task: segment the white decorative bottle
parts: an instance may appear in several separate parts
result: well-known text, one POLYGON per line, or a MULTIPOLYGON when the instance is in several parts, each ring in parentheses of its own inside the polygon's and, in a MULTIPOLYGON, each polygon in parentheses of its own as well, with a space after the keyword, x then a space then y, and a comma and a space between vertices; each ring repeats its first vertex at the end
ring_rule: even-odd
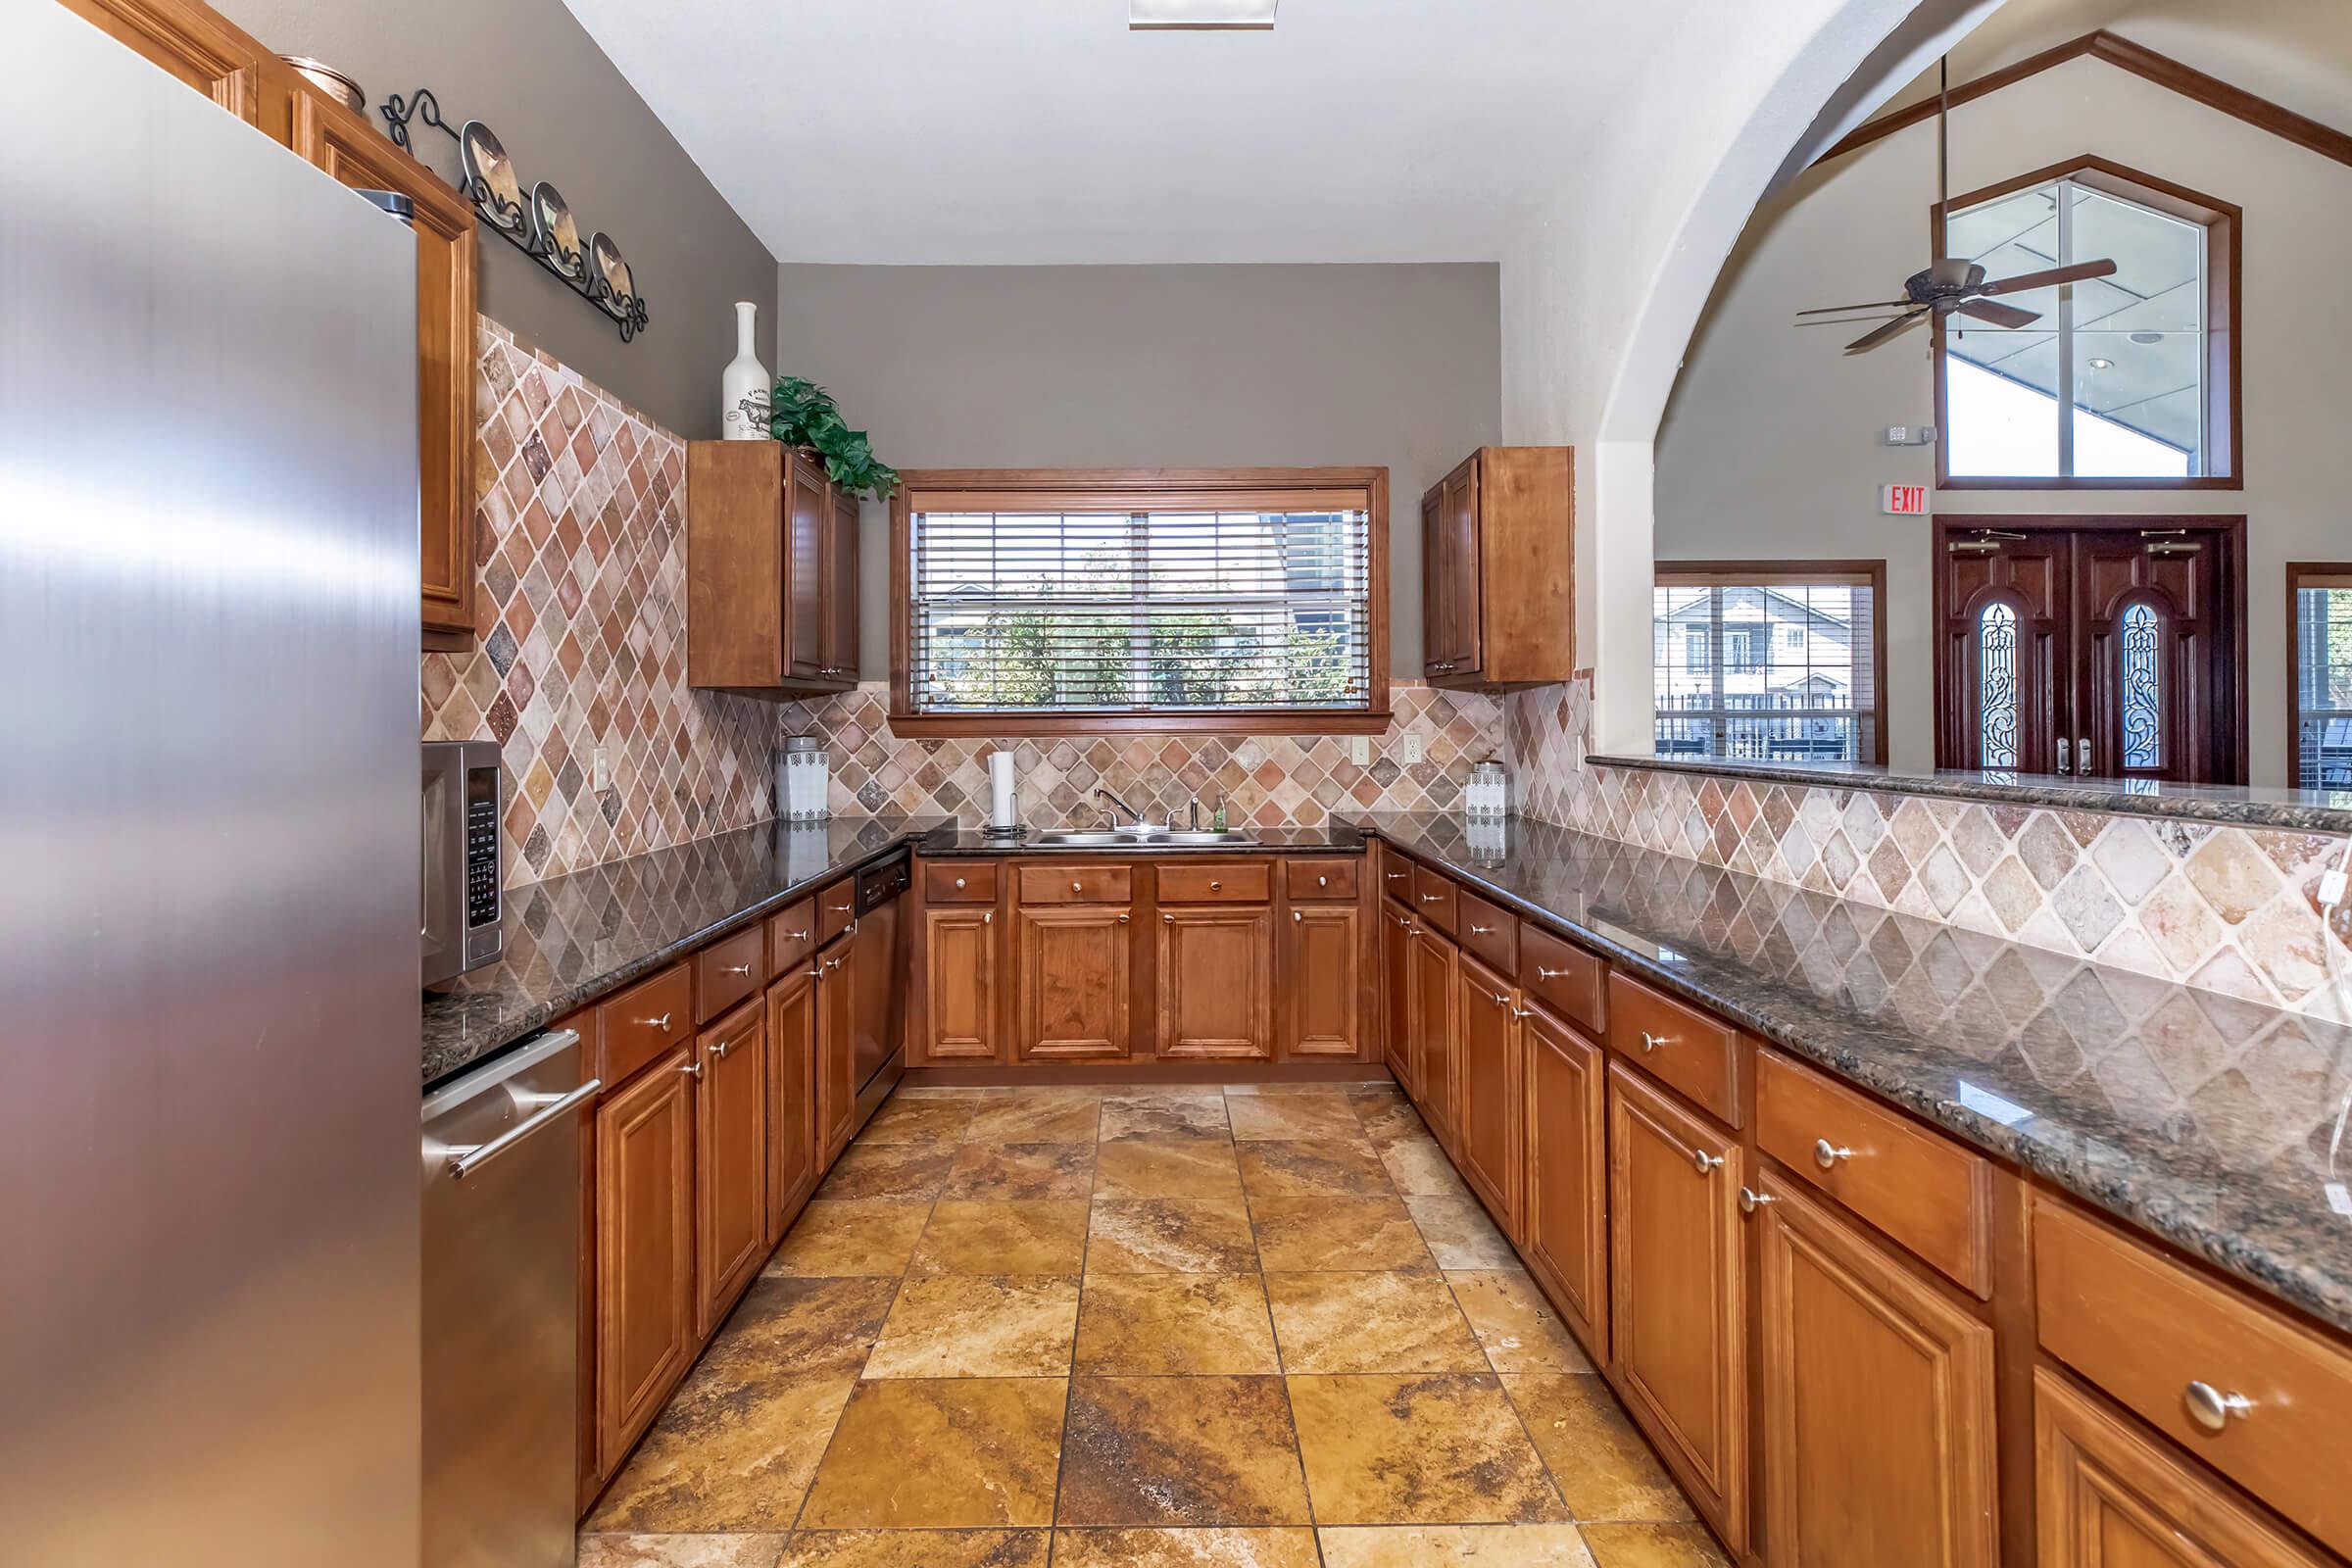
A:
POLYGON ((730 440, 768 440, 767 414, 771 384, 767 369, 760 363, 755 350, 756 303, 736 302, 738 352, 722 372, 722 436, 730 440))

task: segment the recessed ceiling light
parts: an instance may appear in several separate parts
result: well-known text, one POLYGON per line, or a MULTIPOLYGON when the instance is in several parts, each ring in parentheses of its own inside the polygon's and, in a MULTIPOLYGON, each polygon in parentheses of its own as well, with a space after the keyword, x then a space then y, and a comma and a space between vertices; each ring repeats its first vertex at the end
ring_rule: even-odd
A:
POLYGON ((2113 368, 2114 363, 2111 359, 2100 357, 2095 357, 2088 360, 2088 367, 2094 370, 2105 370, 2113 368))
POLYGON ((1274 26, 1278 0, 1130 0, 1130 30, 1268 30, 1274 26))

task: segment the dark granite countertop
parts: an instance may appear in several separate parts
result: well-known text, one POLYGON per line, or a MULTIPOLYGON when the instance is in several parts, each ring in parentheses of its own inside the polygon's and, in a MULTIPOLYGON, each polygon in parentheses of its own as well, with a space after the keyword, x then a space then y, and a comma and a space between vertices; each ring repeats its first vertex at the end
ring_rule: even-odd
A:
POLYGON ((2089 778, 1950 769, 1908 770, 1852 762, 1800 763, 1735 759, 1645 755, 1595 755, 1588 760, 1601 766, 1690 773, 1835 789, 1862 790, 2312 832, 2352 833, 2352 791, 2313 791, 2256 787, 2180 784, 2162 781, 2089 778))
POLYGON ((2352 1029, 1941 924, 1551 826, 1511 820, 1475 843, 1458 817, 1415 814, 1367 816, 1364 829, 1445 867, 1502 902, 1565 928, 1641 977, 1706 1004, 1766 1038, 2349 1332, 2352 1313, 2352 1029))
POLYGON ((449 991, 425 996, 422 1021, 422 1077, 427 1088, 478 1062, 581 1005, 793 901, 834 876, 873 860, 937 829, 954 830, 954 819, 939 817, 838 818, 797 828, 771 821, 509 890, 504 917, 504 954, 498 962, 461 977, 449 991))

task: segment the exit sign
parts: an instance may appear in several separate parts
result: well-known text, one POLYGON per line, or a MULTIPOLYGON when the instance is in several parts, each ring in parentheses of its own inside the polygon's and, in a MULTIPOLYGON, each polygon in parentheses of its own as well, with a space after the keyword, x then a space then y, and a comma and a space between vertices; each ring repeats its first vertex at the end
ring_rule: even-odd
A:
POLYGON ((1882 487, 1882 512, 1893 515, 1924 515, 1929 513, 1927 486, 1891 484, 1882 487))

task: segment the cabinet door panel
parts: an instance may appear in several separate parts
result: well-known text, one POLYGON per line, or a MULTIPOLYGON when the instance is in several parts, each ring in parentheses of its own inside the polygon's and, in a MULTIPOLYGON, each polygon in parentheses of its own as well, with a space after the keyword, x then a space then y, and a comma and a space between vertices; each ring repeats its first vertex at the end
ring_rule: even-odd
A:
POLYGON ((816 985, 811 959, 803 958, 767 991, 768 1095, 768 1208, 764 1240, 772 1249, 797 1217, 816 1184, 820 1164, 816 1103, 815 1054, 817 1023, 816 985))
POLYGON ((952 906, 928 907, 925 914, 926 993, 926 1028, 922 1048, 926 1060, 995 1060, 997 1055, 996 930, 991 909, 952 906))
POLYGON ((765 1009, 759 1002, 749 1002, 699 1038, 697 1049, 701 1070, 696 1079, 696 1172, 698 1334, 706 1340, 763 1259, 766 1223, 766 1063, 765 1009))
POLYGON ((1418 1090, 1417 1105, 1443 1147, 1450 1153, 1457 1152, 1456 1130, 1452 1111, 1458 955, 1452 944, 1430 930, 1416 926, 1410 947, 1410 997, 1416 1054, 1414 1074, 1418 1090))
POLYGON ((1596 1363, 1607 1360, 1607 1258, 1605 1137, 1606 1100, 1605 1057, 1600 1048, 1541 1008, 1531 1008, 1522 1026, 1527 1146, 1522 1240, 1531 1271, 1546 1286, 1570 1326, 1596 1363))
POLYGON ((820 1170, 828 1167, 849 1142, 856 1112, 856 1044, 857 946, 854 936, 843 936, 827 948, 816 962, 816 1104, 819 1130, 820 1170))
POLYGON ((1288 1004, 1288 1054, 1294 1056, 1358 1057, 1362 1052, 1362 1021, 1359 1014, 1360 976, 1364 947, 1361 920, 1355 904, 1329 906, 1298 906, 1291 910, 1289 959, 1283 982, 1288 1004))
POLYGON ((1264 1059, 1272 1056, 1272 913, 1266 906, 1191 907, 1162 911, 1157 968, 1159 993, 1157 1051, 1161 1056, 1264 1059))
POLYGON ((1817 1568, 1872 1568, 1898 1562, 1925 1568, 1992 1568, 1999 1554, 1995 1528, 1993 1348, 1991 1329, 1944 1296, 1895 1250, 1866 1239, 1792 1188, 1779 1183, 1760 1210, 1761 1379, 1766 1541, 1775 1559, 1817 1568))
POLYGON ((1517 1006, 1514 989, 1466 953, 1458 961, 1456 1098, 1454 1107, 1461 1173, 1496 1217, 1505 1233, 1517 1239, 1520 1152, 1521 1144, 1517 1006))
POLYGON ((1745 1283, 1736 1194, 1744 1174, 1741 1150, 1727 1134, 1690 1114, 1620 1063, 1612 1063, 1610 1081, 1611 1362, 1628 1404, 1699 1506, 1734 1549, 1743 1549, 1747 1533, 1746 1451, 1745 1283))
POLYGON ((695 1208, 694 1117, 690 1046, 662 1058, 599 1107, 596 1118, 597 1203, 598 1448, 602 1470, 609 1476, 658 1410, 694 1354, 696 1344, 694 1250, 695 1208))
POLYGON ((830 504, 824 552, 824 587, 820 659, 828 679, 850 682, 857 678, 858 660, 858 543, 860 509, 858 497, 837 488, 829 488, 830 504))
POLYGON ((830 494, 817 464, 795 452, 789 459, 785 503, 785 639, 788 673, 797 680, 820 679, 825 662, 826 548, 832 526, 830 494))
POLYGON ((1125 1056, 1130 1051, 1131 978, 1129 910, 1094 905, 1021 908, 1016 928, 1017 1050, 1021 1058, 1125 1056))
POLYGON ((1384 1054, 1393 1074, 1410 1099, 1418 1100, 1416 1022, 1411 994, 1413 935, 1413 922, 1401 906, 1384 902, 1381 906, 1384 1054))

